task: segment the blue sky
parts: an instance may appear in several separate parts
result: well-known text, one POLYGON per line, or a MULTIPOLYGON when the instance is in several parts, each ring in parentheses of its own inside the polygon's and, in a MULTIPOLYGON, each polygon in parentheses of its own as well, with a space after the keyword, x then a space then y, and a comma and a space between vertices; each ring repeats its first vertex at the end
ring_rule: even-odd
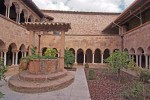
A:
POLYGON ((33 0, 37 6, 41 9, 53 10, 57 10, 74 11, 79 11, 96 12, 121 12, 126 8, 132 3, 136 0, 33 0))

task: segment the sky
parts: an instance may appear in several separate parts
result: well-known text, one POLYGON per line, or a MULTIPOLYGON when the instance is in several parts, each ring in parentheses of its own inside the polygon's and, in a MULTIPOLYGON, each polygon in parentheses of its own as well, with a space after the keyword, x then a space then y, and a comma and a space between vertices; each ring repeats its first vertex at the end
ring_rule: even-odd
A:
POLYGON ((56 10, 73 11, 77 11, 94 12, 121 12, 126 8, 133 2, 136 0, 32 0, 40 9, 51 10, 56 10))

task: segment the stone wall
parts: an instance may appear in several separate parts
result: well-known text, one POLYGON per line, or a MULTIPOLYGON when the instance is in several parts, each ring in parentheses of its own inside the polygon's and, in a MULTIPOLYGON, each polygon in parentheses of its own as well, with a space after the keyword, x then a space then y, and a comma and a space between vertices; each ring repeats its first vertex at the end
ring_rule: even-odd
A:
POLYGON ((28 41, 29 37, 28 32, 25 27, 24 27, 9 19, 1 15, 0 16, 0 31, 1 29, 0 35, 0 39, 5 43, 6 47, 6 49, 5 47, 6 51, 11 43, 15 43, 17 47, 17 50, 19 50, 19 49, 22 43, 23 44, 27 47, 25 48, 27 48, 29 44, 29 39, 28 41))
POLYGON ((126 33, 125 32, 124 41, 124 48, 127 48, 130 52, 131 47, 132 48, 136 51, 134 52, 137 53, 137 49, 140 47, 143 48, 144 52, 145 53, 146 53, 148 48, 150 45, 150 22, 148 22, 138 27, 135 27, 137 28, 131 30, 126 33))
MULTIPOLYGON (((45 14, 50 16, 54 17, 54 22, 60 22, 71 23, 71 31, 70 29, 67 33, 66 31, 65 42, 65 47, 68 48, 72 48, 76 51, 80 48, 82 48, 85 52, 89 47, 94 53, 95 49, 99 48, 102 52, 103 51, 107 48, 111 50, 112 51, 115 49, 120 49, 121 44, 120 39, 120 37, 116 36, 105 36, 101 31, 118 16, 118 14, 110 13, 96 13, 80 12, 62 11, 44 11, 45 14)), ((55 37, 51 37, 51 39, 47 37, 46 36, 43 40, 42 46, 43 44, 44 46, 42 47, 53 47, 53 46, 49 44, 52 44, 53 40, 56 41, 58 37, 54 38, 55 37)), ((59 43, 55 43, 54 45, 59 45, 59 43)))

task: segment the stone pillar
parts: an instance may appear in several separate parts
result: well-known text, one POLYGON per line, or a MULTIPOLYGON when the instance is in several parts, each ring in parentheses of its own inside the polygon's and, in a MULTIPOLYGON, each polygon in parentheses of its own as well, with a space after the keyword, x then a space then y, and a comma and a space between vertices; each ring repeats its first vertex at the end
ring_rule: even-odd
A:
POLYGON ((136 56, 136 65, 139 66, 138 63, 138 53, 136 56))
POLYGON ((86 54, 84 52, 84 60, 83 64, 85 64, 85 56, 86 54))
POLYGON ((6 67, 6 63, 7 57, 6 59, 7 52, 4 52, 4 64, 6 67))
POLYGON ((94 54, 93 52, 93 57, 92 62, 94 65, 94 54))
POLYGON ((15 63, 16 67, 18 64, 18 52, 16 52, 16 56, 15 63))
POLYGON ((3 57, 3 52, 1 52, 1 60, 3 57))
POLYGON ((60 64, 59 68, 60 66, 59 71, 63 71, 64 69, 64 65, 65 67, 64 62, 64 56, 65 42, 65 32, 63 30, 61 33, 61 42, 60 49, 61 47, 60 56, 60 64))
POLYGON ((13 52, 12 59, 12 65, 14 65, 15 56, 15 52, 13 52))
POLYGON ((145 54, 145 68, 148 68, 148 55, 145 54))
POLYGON ((28 52, 24 52, 24 57, 26 57, 27 53, 28 52))
POLYGON ((103 57, 103 53, 101 53, 101 64, 103 64, 103 59, 104 61, 103 57))
POLYGON ((139 66, 142 67, 142 55, 139 55, 139 66))
POLYGON ((21 58, 25 57, 24 56, 24 52, 20 52, 22 53, 22 57, 21 58))
POLYGON ((77 64, 77 53, 75 51, 75 64, 77 64))

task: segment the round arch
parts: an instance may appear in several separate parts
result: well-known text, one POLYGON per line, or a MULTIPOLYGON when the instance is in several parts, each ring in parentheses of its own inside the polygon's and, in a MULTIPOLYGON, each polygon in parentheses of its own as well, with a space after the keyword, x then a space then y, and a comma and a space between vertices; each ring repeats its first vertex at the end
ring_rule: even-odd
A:
POLYGON ((3 51, 6 47, 5 43, 0 39, 0 51, 3 51))
POLYGON ((85 60, 86 63, 92 63, 92 58, 93 60, 92 54, 92 50, 91 49, 87 49, 86 51, 85 60))
POLYGON ((140 62, 141 62, 141 64, 140 67, 145 68, 146 65, 145 65, 145 61, 147 60, 145 59, 144 50, 142 47, 140 47, 137 49, 137 54, 139 54, 141 56, 139 57, 139 64, 140 64, 140 62), (142 58, 140 59, 140 57, 142 58), (140 60, 141 60, 141 61, 140 60))
POLYGON ((130 49, 130 54, 135 54, 135 49, 133 48, 130 49))
MULTIPOLYGON (((75 49, 71 48, 68 50, 71 51, 73 53, 74 57, 75 57, 75 49)), ((77 58, 75 58, 75 59, 76 59, 77 58)), ((75 60, 74 61, 75 63, 75 60)))
POLYGON ((101 50, 100 49, 96 49, 94 55, 94 63, 101 63, 101 50))
POLYGON ((11 8, 10 6, 10 11, 9 18, 13 20, 14 21, 16 21, 17 17, 17 15, 16 10, 18 6, 19 8, 19 5, 15 2, 13 2, 11 8))
POLYGON ((12 61, 13 57, 12 59, 13 55, 13 51, 14 53, 17 49, 17 47, 15 43, 11 43, 8 48, 8 51, 6 57, 7 55, 6 59, 7 57, 6 64, 6 65, 11 66, 12 65, 12 61))
POLYGON ((31 15, 30 14, 28 21, 29 22, 34 22, 34 17, 31 15))
POLYGON ((147 49, 147 54, 150 54, 150 45, 147 49))
POLYGON ((129 52, 127 48, 126 49, 125 47, 124 52, 130 53, 129 52))
POLYGON ((56 55, 57 58, 59 56, 58 52, 59 53, 57 49, 58 48, 52 48, 55 49, 57 54, 56 55))
POLYGON ((23 54, 24 51, 26 51, 26 48, 24 44, 21 44, 20 49, 19 47, 18 58, 18 65, 20 63, 21 59, 24 55, 23 54))
POLYGON ((110 55, 110 50, 109 49, 105 49, 104 52, 104 56, 103 54, 104 58, 103 56, 104 60, 104 64, 105 63, 105 59, 107 59, 110 55))
POLYGON ((83 64, 84 62, 84 52, 81 48, 77 50, 77 63, 79 64, 83 64))

